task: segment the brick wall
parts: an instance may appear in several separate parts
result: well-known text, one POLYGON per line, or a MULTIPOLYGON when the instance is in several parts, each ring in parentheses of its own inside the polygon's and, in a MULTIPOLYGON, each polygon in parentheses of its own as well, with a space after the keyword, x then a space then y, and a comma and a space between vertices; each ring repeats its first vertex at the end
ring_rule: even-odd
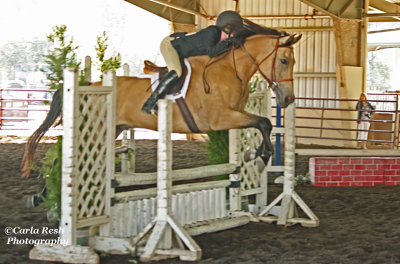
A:
POLYGON ((322 158, 314 157, 309 159, 309 170, 311 183, 315 186, 365 186, 388 185, 400 185, 400 158, 392 157, 388 158, 366 157, 324 157, 322 158))

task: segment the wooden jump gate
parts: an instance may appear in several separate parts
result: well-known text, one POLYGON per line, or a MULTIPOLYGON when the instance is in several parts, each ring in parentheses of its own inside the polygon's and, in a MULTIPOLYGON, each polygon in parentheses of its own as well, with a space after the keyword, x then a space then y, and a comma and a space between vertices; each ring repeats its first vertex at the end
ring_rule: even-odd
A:
MULTIPOLYGON (((104 73, 103 86, 99 87, 78 86, 76 71, 68 69, 64 71, 63 115, 64 132, 62 172, 62 214, 60 225, 63 231, 60 235, 61 239, 68 242, 68 246, 57 245, 53 246, 40 245, 31 250, 30 255, 32 259, 59 261, 70 263, 99 263, 99 258, 93 249, 118 254, 135 252, 144 233, 153 232, 143 250, 139 250, 143 260, 148 260, 178 256, 183 260, 198 260, 201 256, 201 250, 189 236, 226 229, 246 224, 251 220, 271 222, 276 221, 280 224, 300 223, 307 226, 318 226, 318 219, 294 191, 294 103, 286 109, 285 128, 273 129, 279 133, 288 133, 285 137, 285 166, 272 166, 271 162, 261 170, 256 161, 246 161, 244 153, 250 148, 258 146, 262 139, 261 134, 254 129, 233 130, 229 131, 230 153, 229 163, 171 171, 171 142, 168 138, 171 130, 166 103, 162 100, 159 113, 166 115, 158 121, 167 123, 160 135, 158 150, 158 173, 134 173, 134 160, 123 154, 122 161, 122 172, 114 173, 115 141, 115 93, 116 89, 115 74, 111 72, 104 73), (283 193, 268 206, 267 202, 267 179, 268 171, 284 171, 283 193), (242 196, 256 195, 256 210, 261 212, 259 218, 248 212, 242 211, 242 196), (200 179, 221 174, 230 174, 230 180, 210 181, 172 185, 172 181, 200 179), (98 233, 89 236, 89 246, 77 246, 77 229, 88 228, 98 233), (149 185, 158 183, 158 187, 120 192, 114 192, 116 187, 149 185), (159 221, 168 221, 169 229, 155 240, 154 233, 161 232, 159 221), (308 219, 298 218, 294 211, 296 202, 307 215, 308 219), (280 216, 268 216, 269 211, 281 201, 280 216), (229 187, 229 204, 227 200, 226 187, 229 187)), ((269 93, 254 93, 248 105, 248 111, 265 116, 271 116, 271 101, 269 93)), ((134 135, 131 131, 131 141, 125 143, 134 154, 134 135)))

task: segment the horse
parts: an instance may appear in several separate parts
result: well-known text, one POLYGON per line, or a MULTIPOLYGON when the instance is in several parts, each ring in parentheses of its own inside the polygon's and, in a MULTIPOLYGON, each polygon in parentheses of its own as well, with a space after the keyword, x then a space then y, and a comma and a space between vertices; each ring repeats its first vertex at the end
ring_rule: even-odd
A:
MULTIPOLYGON (((256 128, 261 132, 263 140, 256 152, 256 157, 261 157, 266 165, 273 152, 273 148, 270 138, 272 127, 270 119, 245 112, 245 108, 249 95, 249 88, 248 83, 257 70, 267 81, 271 89, 276 93, 276 103, 282 107, 286 107, 295 101, 293 82, 293 68, 295 61, 293 51, 293 45, 299 41, 302 35, 276 34, 261 34, 257 33, 247 37, 240 45, 217 57, 210 59, 207 55, 188 58, 192 69, 191 79, 185 100, 196 124, 201 133, 220 130, 250 128, 256 128)), ((135 77, 117 77, 116 120, 117 135, 125 128, 142 128, 157 130, 157 118, 152 115, 142 113, 140 109, 151 93, 151 79, 135 77)), ((21 167, 21 175, 28 178, 33 158, 34 147, 46 126, 41 127, 41 131, 31 135, 36 141, 27 143, 21 167)), ((192 133, 175 103, 173 109, 173 132, 180 133, 192 133)), ((52 123, 56 119, 49 119, 47 123, 52 123)), ((99 82, 92 85, 101 85, 99 82)))

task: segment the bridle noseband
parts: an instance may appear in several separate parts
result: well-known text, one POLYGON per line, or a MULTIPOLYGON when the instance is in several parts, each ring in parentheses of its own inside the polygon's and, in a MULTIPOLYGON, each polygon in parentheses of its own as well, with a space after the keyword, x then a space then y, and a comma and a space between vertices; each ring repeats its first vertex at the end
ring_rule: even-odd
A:
POLYGON ((247 50, 244 46, 244 44, 241 44, 241 47, 250 60, 263 77, 268 83, 269 87, 274 90, 280 82, 292 82, 293 78, 284 79, 276 80, 275 66, 276 62, 277 52, 279 48, 292 48, 289 46, 283 46, 279 45, 279 39, 281 38, 277 38, 274 50, 273 50, 265 57, 258 63, 255 60, 247 50), (271 79, 266 76, 260 69, 260 65, 270 57, 272 56, 273 55, 272 65, 271 70, 271 79))

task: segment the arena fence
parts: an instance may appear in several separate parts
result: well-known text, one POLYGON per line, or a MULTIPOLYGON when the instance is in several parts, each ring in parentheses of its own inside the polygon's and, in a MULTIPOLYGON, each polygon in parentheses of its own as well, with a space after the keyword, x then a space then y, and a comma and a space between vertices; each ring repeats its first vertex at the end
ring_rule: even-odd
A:
MULTIPOLYGON (((296 126, 296 132, 297 143, 304 139, 314 140, 312 142, 319 142, 316 140, 331 141, 334 146, 334 141, 353 142, 357 141, 357 111, 355 107, 359 99, 339 99, 317 98, 300 97, 296 99, 299 105, 305 105, 303 102, 322 101, 322 107, 305 106, 297 107, 296 116, 297 121, 296 126), (337 102, 340 106, 331 108, 332 102, 337 102)), ((369 136, 366 141, 371 145, 379 145, 394 149, 399 149, 399 98, 398 94, 384 93, 386 94, 367 94, 370 102, 375 108, 369 131, 369 136)))

